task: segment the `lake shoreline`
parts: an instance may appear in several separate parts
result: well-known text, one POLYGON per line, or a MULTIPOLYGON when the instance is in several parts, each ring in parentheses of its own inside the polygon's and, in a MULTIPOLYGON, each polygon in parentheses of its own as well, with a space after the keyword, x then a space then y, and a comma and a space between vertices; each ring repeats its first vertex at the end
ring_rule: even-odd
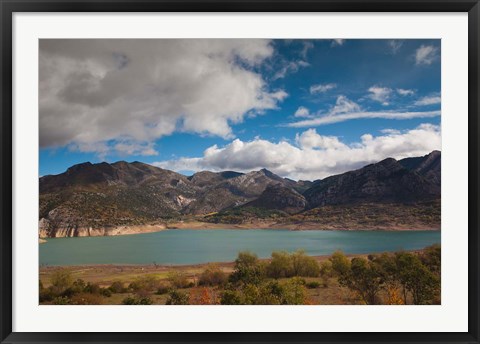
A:
MULTIPOLYGON (((40 266, 39 269, 40 274, 44 274, 61 269, 67 269, 73 272, 95 271, 95 273, 100 275, 104 272, 109 274, 118 272, 125 273, 137 273, 141 274, 154 273, 175 269, 182 270, 203 270, 209 266, 214 265, 227 270, 233 269, 235 262, 233 261, 227 261, 225 262, 211 262, 195 264, 181 264, 177 265, 171 264, 91 264, 69 265, 58 265, 40 266)), ((354 254, 345 254, 346 257, 350 258, 361 257, 366 258, 370 255, 396 252, 394 251, 383 251, 381 252, 377 252, 354 254)), ((332 254, 326 254, 324 255, 318 255, 310 256, 317 260, 320 263, 330 258, 332 254)), ((412 250, 405 250, 405 252, 416 253, 422 253, 426 248, 412 250)), ((259 261, 268 262, 272 259, 271 258, 259 258, 259 261)))

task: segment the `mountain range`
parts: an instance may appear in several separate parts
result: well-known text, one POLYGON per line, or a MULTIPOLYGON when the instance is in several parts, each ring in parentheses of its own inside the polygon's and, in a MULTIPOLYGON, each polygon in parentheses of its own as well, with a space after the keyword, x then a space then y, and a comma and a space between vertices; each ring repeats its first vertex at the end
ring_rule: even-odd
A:
POLYGON ((42 237, 102 235, 123 234, 118 228, 159 225, 174 227, 176 223, 202 222, 205 227, 216 224, 245 225, 278 228, 290 228, 397 229, 440 228, 441 154, 438 150, 425 156, 398 160, 389 158, 356 170, 314 181, 296 181, 281 177, 265 169, 244 173, 229 171, 218 172, 202 171, 188 177, 178 173, 139 162, 128 163, 123 161, 110 164, 105 162, 94 164, 88 162, 72 166, 59 175, 48 175, 40 178, 39 230, 42 237))

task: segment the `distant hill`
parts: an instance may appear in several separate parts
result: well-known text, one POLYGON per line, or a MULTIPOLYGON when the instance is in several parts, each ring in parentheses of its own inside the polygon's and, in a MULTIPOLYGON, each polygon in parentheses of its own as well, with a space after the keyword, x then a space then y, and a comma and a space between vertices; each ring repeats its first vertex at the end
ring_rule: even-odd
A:
MULTIPOLYGON (((72 166, 62 174, 41 177, 39 181, 40 195, 40 232, 42 236, 66 236, 89 235, 94 229, 192 220, 221 223, 240 223, 262 221, 277 221, 279 226, 283 223, 309 221, 316 222, 321 213, 326 220, 330 216, 324 212, 333 208, 337 222, 339 209, 352 209, 353 213, 365 214, 365 204, 376 205, 383 211, 394 204, 403 205, 398 209, 416 209, 414 214, 425 205, 424 225, 439 226, 441 167, 441 152, 435 151, 423 157, 409 158, 398 161, 390 158, 357 170, 315 181, 296 181, 281 177, 265 169, 244 173, 231 171, 217 172, 203 171, 187 177, 178 173, 139 162, 129 163, 122 161, 111 164, 105 163, 93 164, 88 162, 72 166), (430 220, 429 213, 435 213, 430 220)), ((403 216, 397 211, 398 219, 403 216)))

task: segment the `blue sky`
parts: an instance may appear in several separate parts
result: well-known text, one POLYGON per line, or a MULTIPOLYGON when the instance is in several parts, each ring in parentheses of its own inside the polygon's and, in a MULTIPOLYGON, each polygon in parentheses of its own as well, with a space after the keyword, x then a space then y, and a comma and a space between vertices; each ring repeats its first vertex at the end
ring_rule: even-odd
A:
POLYGON ((57 174, 65 171, 71 165, 87 161, 95 162, 140 161, 189 174, 199 170, 234 170, 246 172, 265 167, 283 176, 295 179, 319 179, 389 157, 400 158, 427 154, 434 149, 441 149, 440 112, 441 73, 439 40, 177 40, 168 43, 163 40, 41 40, 40 48, 40 175, 57 174))

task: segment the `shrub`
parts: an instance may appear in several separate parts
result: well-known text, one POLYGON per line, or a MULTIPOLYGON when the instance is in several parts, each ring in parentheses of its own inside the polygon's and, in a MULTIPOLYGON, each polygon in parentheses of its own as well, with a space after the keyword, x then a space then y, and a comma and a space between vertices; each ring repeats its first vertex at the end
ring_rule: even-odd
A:
POLYGON ((320 272, 320 268, 315 258, 306 255, 304 251, 297 251, 291 255, 293 271, 293 276, 312 277, 317 277, 320 272))
POLYGON ((199 285, 215 286, 216 285, 224 285, 227 281, 228 280, 227 276, 218 266, 214 265, 209 265, 202 273, 199 278, 199 282, 198 280, 199 285))
POLYGON ((334 274, 333 266, 332 261, 328 260, 323 262, 320 265, 320 276, 324 287, 327 287, 331 278, 332 278, 334 274))
POLYGON ((335 275, 339 277, 346 275, 350 272, 350 260, 340 251, 335 251, 329 259, 332 264, 332 268, 335 275))
POLYGON ((126 291, 124 285, 121 281, 114 281, 109 288, 112 293, 123 293, 126 291))
POLYGON ((238 305, 242 304, 242 301, 240 296, 238 292, 234 290, 225 290, 222 295, 220 303, 223 305, 238 305))
POLYGON ((92 283, 88 282, 85 287, 84 290, 86 293, 95 294, 100 294, 101 290, 100 286, 98 284, 94 283, 92 283))
POLYGON ((71 300, 67 297, 63 296, 59 296, 59 297, 54 298, 52 303, 55 305, 69 305, 71 304, 71 300))
POLYGON ((158 295, 162 295, 168 293, 170 291, 170 287, 167 286, 163 284, 160 284, 158 288, 156 294, 158 295))
POLYGON ((291 305, 300 305, 305 304, 306 300, 306 291, 304 285, 305 285, 305 281, 297 277, 288 280, 284 287, 284 292, 283 297, 282 304, 291 305))
POLYGON ((259 284, 265 277, 265 267, 259 262, 258 257, 254 254, 250 252, 240 252, 235 262, 234 271, 229 278, 230 282, 238 284, 259 284))
POLYGON ((153 291, 155 291, 161 283, 157 277, 151 275, 147 275, 138 278, 129 285, 128 289, 135 292, 148 291, 148 292, 153 291))
POLYGON ((55 271, 54 271, 50 278, 50 281, 52 285, 54 290, 56 293, 60 293, 64 291, 69 287, 70 287, 73 281, 73 279, 70 271, 66 269, 59 269, 55 271))
POLYGON ((267 276, 275 279, 288 277, 293 276, 293 269, 291 256, 286 252, 283 251, 279 252, 273 252, 271 256, 272 258, 270 262, 266 268, 266 272, 267 276))
POLYGON ((307 282, 305 286, 309 289, 315 289, 319 287, 320 287, 320 283, 316 281, 310 281, 312 282, 307 282))
POLYGON ((84 291, 86 286, 85 282, 81 279, 78 279, 74 281, 71 288, 74 292, 75 293, 79 293, 84 291))
POLYGON ((174 290, 170 292, 169 297, 166 302, 166 305, 188 305, 189 303, 189 294, 178 291, 174 290))
POLYGON ((48 302, 53 300, 56 296, 57 295, 53 292, 52 288, 43 288, 45 289, 41 289, 39 293, 39 302, 48 302))
POLYGON ((107 297, 111 297, 112 293, 110 290, 111 289, 105 288, 101 288, 100 290, 100 294, 103 296, 107 297))
POLYGON ((146 297, 128 297, 122 300, 122 302, 123 305, 149 305, 153 304, 153 302, 150 298, 146 297))

